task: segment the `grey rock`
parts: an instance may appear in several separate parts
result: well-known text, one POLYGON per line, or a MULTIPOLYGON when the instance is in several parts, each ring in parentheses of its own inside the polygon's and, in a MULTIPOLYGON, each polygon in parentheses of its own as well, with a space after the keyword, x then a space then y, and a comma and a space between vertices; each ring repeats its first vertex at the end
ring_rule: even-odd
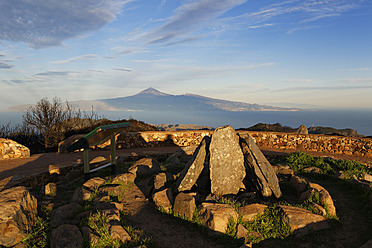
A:
POLYGON ((136 177, 135 174, 129 173, 125 173, 117 175, 113 178, 112 182, 115 183, 120 182, 120 181, 124 183, 134 183, 136 177))
POLYGON ((244 157, 239 145, 239 138, 234 129, 230 126, 225 126, 216 129, 212 135, 210 147, 210 164, 209 164, 211 184, 211 193, 213 194, 220 195, 237 194, 242 186, 242 182, 246 174, 244 164, 244 157))
POLYGON ((21 186, 12 188, 0 192, 0 245, 8 247, 13 246, 20 242, 30 232, 36 218, 37 212, 37 202, 36 198, 31 195, 25 187, 21 186))
POLYGON ((183 191, 190 190, 195 184, 200 175, 201 174, 204 167, 204 164, 210 142, 210 137, 206 136, 207 137, 204 137, 202 141, 198 147, 195 151, 192 158, 182 171, 177 181, 177 191, 183 191))
POLYGON ((83 238, 81 232, 80 232, 78 227, 74 225, 64 224, 53 230, 51 234, 51 248, 82 248, 83 246, 83 238))
POLYGON ((246 139, 240 139, 240 143, 242 150, 244 154, 245 162, 248 172, 250 178, 257 189, 264 197, 270 197, 273 193, 276 198, 280 198, 282 194, 280 188, 278 179, 273 168, 269 162, 260 150, 250 135, 248 135, 246 139))
POLYGON ((244 240, 246 239, 249 232, 248 231, 243 225, 239 224, 238 224, 237 228, 235 229, 237 229, 236 236, 238 239, 242 239, 244 240))
POLYGON ((51 182, 52 183, 47 183, 49 184, 45 185, 45 195, 55 196, 57 192, 57 186, 56 184, 51 182))
POLYGON ((303 134, 308 134, 308 130, 305 125, 301 125, 296 131, 296 133, 303 134))
POLYGON ((102 195, 108 195, 113 196, 122 197, 124 193, 123 186, 119 184, 109 184, 111 185, 106 185, 99 188, 99 194, 102 195))
POLYGON ((131 238, 130 236, 120 224, 119 220, 114 222, 110 222, 110 234, 113 239, 113 240, 117 240, 121 241, 124 244, 131 240, 131 238))
POLYGON ((193 194, 189 194, 181 192, 182 193, 179 193, 175 199, 175 201, 173 209, 174 212, 182 216, 185 216, 187 219, 192 220, 193 218, 193 214, 196 208, 195 197, 194 198, 193 194))

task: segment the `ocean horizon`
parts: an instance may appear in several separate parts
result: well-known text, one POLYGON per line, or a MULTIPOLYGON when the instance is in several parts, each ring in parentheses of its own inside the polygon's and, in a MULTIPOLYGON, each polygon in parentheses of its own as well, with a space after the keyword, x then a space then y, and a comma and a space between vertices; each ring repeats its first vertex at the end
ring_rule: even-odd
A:
MULTIPOLYGON (((330 127, 341 129, 351 128, 363 135, 372 136, 372 110, 318 110, 314 111, 243 111, 239 112, 219 111, 96 111, 99 116, 112 120, 128 119, 132 118, 138 120, 151 124, 187 124, 204 125, 216 128, 225 125, 229 125, 236 129, 241 128, 247 128, 259 123, 265 123, 270 124, 279 123, 285 126, 296 128, 303 124, 307 127, 315 126, 330 127)), ((0 126, 10 123, 14 125, 22 123, 22 112, 0 112, 0 126)))

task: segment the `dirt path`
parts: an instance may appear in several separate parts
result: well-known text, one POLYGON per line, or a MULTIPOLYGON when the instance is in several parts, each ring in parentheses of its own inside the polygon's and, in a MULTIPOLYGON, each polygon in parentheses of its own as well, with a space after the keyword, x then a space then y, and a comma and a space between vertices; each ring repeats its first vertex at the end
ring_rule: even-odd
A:
POLYGON ((235 247, 228 244, 221 244, 221 242, 213 236, 209 236, 206 232, 200 230, 196 225, 163 213, 157 210, 154 205, 147 200, 139 188, 134 184, 126 193, 126 199, 124 205, 124 210, 128 223, 139 229, 143 230, 146 234, 150 236, 156 247, 187 248, 193 247, 198 248, 230 248, 235 247))

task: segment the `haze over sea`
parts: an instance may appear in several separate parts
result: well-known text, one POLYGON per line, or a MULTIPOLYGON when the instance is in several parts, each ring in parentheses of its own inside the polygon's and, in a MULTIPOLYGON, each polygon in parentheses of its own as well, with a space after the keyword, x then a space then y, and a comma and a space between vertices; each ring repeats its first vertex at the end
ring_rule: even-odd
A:
MULTIPOLYGON (((319 110, 317 111, 249 111, 239 112, 217 111, 133 111, 111 111, 97 112, 99 115, 112 120, 127 119, 132 118, 153 124, 188 124, 205 125, 213 127, 217 127, 225 125, 230 125, 236 129, 249 127, 261 122, 271 124, 280 123, 284 126, 288 126, 296 128, 303 124, 307 127, 316 126, 331 127, 339 129, 351 128, 363 135, 372 135, 372 110, 319 110)), ((22 122, 22 112, 0 112, 0 126, 4 125, 10 122, 14 125, 22 122)))

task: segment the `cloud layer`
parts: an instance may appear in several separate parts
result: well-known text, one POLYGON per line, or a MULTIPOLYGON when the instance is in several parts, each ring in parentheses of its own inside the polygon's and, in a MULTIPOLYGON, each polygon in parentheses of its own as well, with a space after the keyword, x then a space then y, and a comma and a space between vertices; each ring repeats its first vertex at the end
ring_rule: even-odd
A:
POLYGON ((50 46, 61 45, 65 40, 88 32, 97 30, 114 20, 116 15, 120 13, 121 9, 126 1, 116 0, 33 0, 12 0, 10 1, 0 1, 0 40, 5 40, 15 42, 23 42, 28 44, 34 48, 41 48, 50 46))

